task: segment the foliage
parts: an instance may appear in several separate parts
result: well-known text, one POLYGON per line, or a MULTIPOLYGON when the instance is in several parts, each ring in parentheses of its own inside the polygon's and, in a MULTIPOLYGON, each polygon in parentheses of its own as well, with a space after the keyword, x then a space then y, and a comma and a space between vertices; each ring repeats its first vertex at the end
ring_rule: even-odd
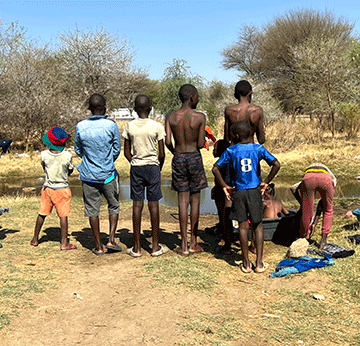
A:
POLYGON ((100 30, 94 29, 69 31, 60 35, 60 40, 62 44, 59 51, 59 56, 63 63, 67 73, 67 90, 73 94, 77 95, 80 100, 86 99, 95 92, 102 94, 107 98, 109 108, 123 106, 129 106, 133 101, 135 95, 144 87, 145 83, 146 74, 143 70, 135 68, 133 65, 134 54, 131 47, 125 38, 121 39, 116 34, 112 34, 101 28, 100 30))
POLYGON ((344 122, 344 129, 346 133, 348 138, 355 138, 360 128, 360 108, 359 104, 344 102, 340 104, 340 110, 339 115, 343 118, 344 122))
POLYGON ((185 84, 192 84, 197 87, 201 97, 202 79, 198 76, 193 76, 190 70, 190 66, 187 65, 187 61, 183 59, 173 59, 173 61, 165 70, 161 81, 158 87, 154 93, 153 102, 156 109, 158 111, 164 116, 169 113, 181 107, 181 103, 178 94, 180 87, 185 84))
MULTIPOLYGON (((336 95, 334 91, 339 84, 338 81, 342 80, 342 91, 346 84, 352 85, 353 79, 349 80, 349 71, 354 64, 350 64, 349 44, 354 40, 351 36, 354 25, 342 18, 338 19, 330 12, 323 12, 303 9, 289 12, 272 20, 261 30, 253 26, 246 26, 240 31, 237 42, 223 50, 223 66, 228 69, 234 68, 250 77, 255 81, 265 83, 271 91, 271 95, 276 97, 285 111, 294 111, 297 107, 306 105, 308 111, 313 112, 318 111, 319 102, 327 107, 320 109, 333 117, 335 110, 334 103, 344 101, 338 92, 336 95), (316 91, 318 86, 322 87, 319 93, 312 96, 310 100, 306 100, 304 96, 306 90, 306 99, 311 91, 316 91), (324 62, 330 63, 329 70, 324 62), (334 43, 334 52, 330 49, 334 43), (326 79, 326 86, 321 84, 326 79), (320 71, 320 76, 315 75, 320 71), (331 88, 331 93, 327 90, 331 88)), ((354 48, 353 59, 356 59, 356 52, 354 48)), ((332 130, 335 125, 332 121, 332 130)))

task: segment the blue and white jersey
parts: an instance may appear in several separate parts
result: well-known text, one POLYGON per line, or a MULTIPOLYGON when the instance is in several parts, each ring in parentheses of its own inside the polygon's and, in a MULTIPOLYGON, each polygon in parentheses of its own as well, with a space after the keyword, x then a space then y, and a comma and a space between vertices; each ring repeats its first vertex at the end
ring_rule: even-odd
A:
POLYGON ((235 144, 226 149, 219 159, 216 164, 222 168, 227 165, 230 169, 230 173, 232 184, 235 190, 244 189, 249 189, 258 187, 261 182, 260 160, 264 160, 270 165, 276 158, 271 154, 261 144, 249 143, 247 144, 235 144))

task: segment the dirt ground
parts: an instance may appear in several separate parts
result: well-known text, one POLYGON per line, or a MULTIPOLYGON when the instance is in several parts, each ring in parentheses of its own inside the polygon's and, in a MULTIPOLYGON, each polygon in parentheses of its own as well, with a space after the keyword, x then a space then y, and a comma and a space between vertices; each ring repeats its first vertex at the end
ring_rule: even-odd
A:
MULTIPOLYGON (((311 272, 305 277, 299 276, 289 280, 269 279, 269 272, 275 269, 273 264, 284 256, 286 249, 267 242, 265 246, 265 261, 270 263, 270 267, 265 274, 244 275, 235 263, 241 258, 211 257, 215 245, 211 237, 205 235, 204 228, 212 226, 218 221, 215 215, 202 216, 200 220, 200 240, 207 252, 190 256, 210 261, 224 270, 224 275, 219 275, 217 284, 211 293, 188 290, 182 286, 160 285, 145 267, 146 262, 161 260, 149 255, 150 234, 148 218, 148 211, 144 208, 143 224, 144 234, 142 241, 143 257, 135 259, 123 252, 94 256, 90 250, 93 243, 89 229, 70 233, 79 250, 61 253, 65 260, 56 263, 58 267, 54 270, 58 276, 57 289, 48 289, 43 293, 31 294, 29 302, 35 306, 21 309, 18 316, 11 320, 11 324, 0 331, 0 344, 8 346, 79 345, 118 345, 122 346, 155 345, 213 345, 204 341, 194 341, 193 331, 183 327, 190 321, 199 320, 204 316, 209 318, 219 316, 236 316, 236 322, 245 332, 221 345, 283 345, 281 341, 267 340, 266 331, 262 327, 264 319, 278 318, 269 314, 268 307, 277 297, 272 293, 281 288, 295 290, 299 289, 316 290, 324 286, 323 278, 311 272)), ((178 221, 171 215, 175 210, 161 206, 161 242, 170 250, 162 256, 178 256, 172 250, 180 243, 178 221)), ((118 228, 118 240, 124 249, 132 246, 131 208, 121 212, 118 228)), ((107 222, 103 220, 101 226, 103 232, 107 230, 107 222)), ((32 265, 42 265, 34 259, 32 265)), ((211 329, 205 332, 211 334, 211 329)))

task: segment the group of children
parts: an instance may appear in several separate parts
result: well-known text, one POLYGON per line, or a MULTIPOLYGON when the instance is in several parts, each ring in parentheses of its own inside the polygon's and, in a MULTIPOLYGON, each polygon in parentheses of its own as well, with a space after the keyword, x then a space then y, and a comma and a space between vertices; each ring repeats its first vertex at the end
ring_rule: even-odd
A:
MULTIPOLYGON (((159 201, 162 197, 161 188, 161 170, 165 157, 164 144, 173 155, 172 162, 172 187, 178 194, 179 222, 181 238, 181 246, 174 250, 182 255, 204 251, 197 241, 200 200, 200 191, 208 186, 200 150, 204 147, 206 119, 204 114, 195 110, 199 100, 198 90, 192 85, 186 84, 179 89, 179 96, 182 103, 181 108, 167 115, 165 121, 165 128, 158 122, 148 118, 152 107, 150 99, 144 95, 138 95, 135 100, 135 110, 139 117, 126 125, 122 135, 124 139, 124 155, 131 165, 130 176, 131 199, 133 200, 133 212, 132 217, 134 246, 127 250, 128 254, 134 257, 141 257, 140 233, 141 227, 141 217, 146 193, 152 228, 152 256, 161 256, 166 250, 159 242, 159 201), (190 205, 190 241, 188 244, 188 209, 190 205)), ((264 120, 262 108, 251 104, 252 87, 247 81, 241 81, 236 84, 234 97, 240 102, 225 108, 224 138, 214 144, 214 156, 219 157, 212 169, 216 182, 212 192, 219 214, 219 225, 225 241, 223 253, 231 253, 231 240, 232 220, 238 221, 242 256, 241 270, 245 273, 255 272, 260 273, 265 271, 265 265, 263 261, 263 234, 262 221, 263 217, 276 214, 288 211, 280 204, 274 203, 271 198, 273 185, 268 185, 280 169, 280 162, 261 145, 265 141, 264 120), (263 159, 271 168, 265 179, 261 180, 260 163, 263 159), (248 250, 256 254, 256 265, 249 262, 248 250), (248 248, 248 232, 251 223, 252 233, 252 245, 248 248), (255 134, 260 145, 253 143, 255 134)), ((42 139, 49 149, 41 153, 42 164, 47 177, 41 192, 41 204, 31 245, 36 246, 40 243, 38 237, 45 218, 55 206, 60 218, 61 232, 61 250, 77 249, 68 240, 68 223, 67 219, 70 209, 71 192, 68 186, 68 177, 73 170, 71 154, 63 150, 67 136, 66 132, 58 127, 53 127, 42 139)))

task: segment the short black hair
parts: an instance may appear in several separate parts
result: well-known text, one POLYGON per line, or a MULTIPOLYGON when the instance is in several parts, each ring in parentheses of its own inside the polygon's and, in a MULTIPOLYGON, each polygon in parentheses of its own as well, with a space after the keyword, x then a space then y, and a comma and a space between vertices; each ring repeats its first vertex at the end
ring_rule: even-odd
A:
POLYGON ((140 110, 144 110, 146 111, 152 107, 151 101, 148 96, 144 95, 141 94, 136 96, 134 104, 134 108, 140 110))
POLYGON ((93 111, 94 110, 101 110, 105 108, 106 106, 106 100, 102 95, 95 93, 89 98, 89 110, 93 111))
POLYGON ((233 123, 230 128, 230 131, 234 134, 238 135, 238 139, 236 140, 240 141, 249 138, 251 133, 251 127, 248 121, 239 121, 234 123, 233 123))
POLYGON ((238 99, 241 96, 245 97, 247 95, 252 91, 252 87, 250 83, 249 82, 245 80, 242 80, 238 82, 235 87, 235 95, 238 99))
POLYGON ((274 196, 275 194, 275 184, 273 183, 269 183, 267 187, 266 186, 266 191, 268 191, 271 196, 274 196))
POLYGON ((217 145, 217 155, 220 157, 225 150, 229 147, 229 142, 224 139, 221 139, 217 140, 215 144, 217 145))
POLYGON ((183 103, 188 100, 194 95, 198 93, 196 87, 190 84, 184 84, 186 85, 182 85, 179 90, 179 97, 182 103, 183 103))

